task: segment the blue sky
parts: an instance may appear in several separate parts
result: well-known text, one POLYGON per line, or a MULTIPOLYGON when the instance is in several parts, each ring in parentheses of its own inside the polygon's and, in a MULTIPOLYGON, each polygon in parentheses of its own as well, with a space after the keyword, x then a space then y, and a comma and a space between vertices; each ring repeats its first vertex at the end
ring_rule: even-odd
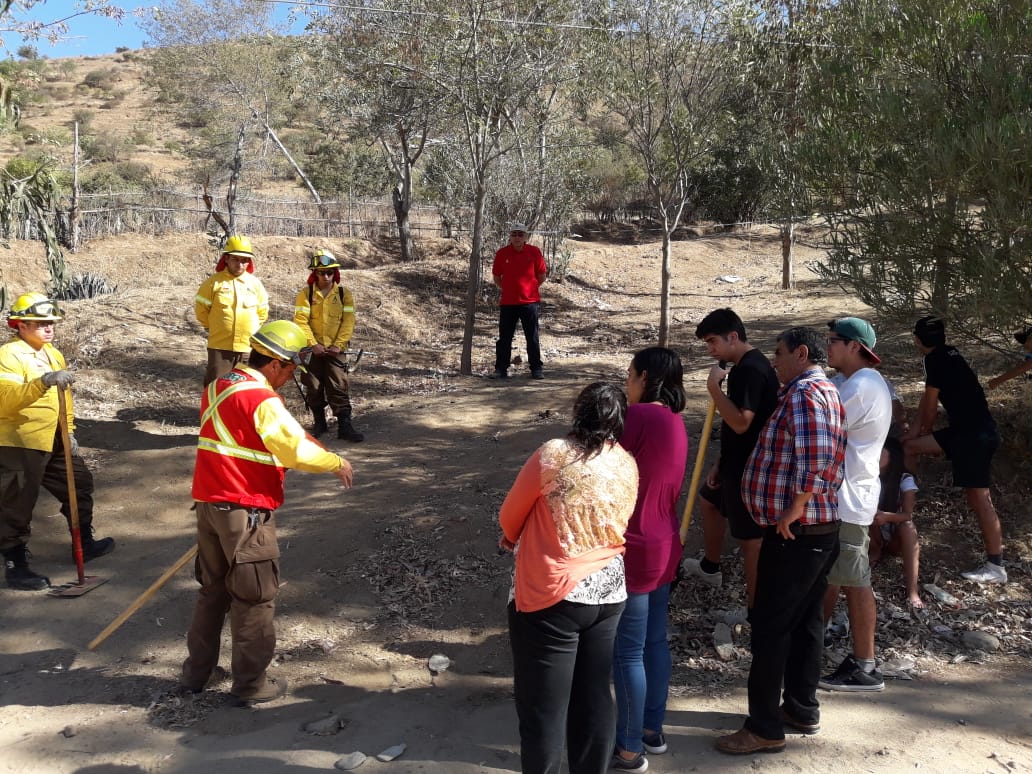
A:
MULTIPOLYGON (((116 0, 115 4, 126 12, 121 24, 107 17, 95 15, 84 15, 75 17, 68 22, 69 30, 66 38, 53 46, 44 38, 29 42, 36 47, 40 55, 50 58, 95 55, 113 53, 117 47, 142 48, 145 42, 145 35, 138 25, 134 11, 151 7, 157 4, 154 0, 147 2, 139 0, 116 0)), ((45 0, 26 12, 15 7, 9 15, 18 21, 34 21, 48 22, 66 17, 76 12, 78 4, 73 0, 45 0)), ((4 33, 2 37, 7 47, 13 54, 23 42, 18 35, 4 33)), ((285 18, 290 3, 276 3, 276 18, 285 18)), ((10 26, 11 19, 7 18, 0 28, 10 26)), ((298 32, 304 27, 301 23, 298 32)))

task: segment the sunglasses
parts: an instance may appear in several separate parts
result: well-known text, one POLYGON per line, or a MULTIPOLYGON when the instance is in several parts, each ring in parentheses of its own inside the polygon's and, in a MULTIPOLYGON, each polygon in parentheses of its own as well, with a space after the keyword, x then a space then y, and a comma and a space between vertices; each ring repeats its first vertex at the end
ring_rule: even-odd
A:
POLYGON ((324 269, 315 270, 317 275, 324 276, 332 276, 336 273, 336 269, 330 269, 328 270, 324 269))

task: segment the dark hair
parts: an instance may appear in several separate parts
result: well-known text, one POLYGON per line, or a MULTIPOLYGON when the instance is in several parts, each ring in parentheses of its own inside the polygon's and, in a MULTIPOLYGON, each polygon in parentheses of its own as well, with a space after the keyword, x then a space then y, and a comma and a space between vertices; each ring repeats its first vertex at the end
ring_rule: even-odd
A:
POLYGON ((636 353, 632 360, 632 366, 637 373, 646 373, 646 378, 642 398, 643 402, 660 402, 675 413, 680 413, 686 405, 686 396, 683 386, 683 369, 681 361, 677 353, 670 349, 662 347, 649 347, 636 353))
POLYGON ((622 389, 612 384, 600 382, 596 382, 585 387, 578 396, 573 407, 573 422, 572 429, 568 436, 582 451, 581 459, 585 460, 601 452, 606 442, 618 440, 622 436, 627 404, 626 396, 622 389))
POLYGON ((709 335, 717 335, 725 337, 732 332, 737 333, 739 340, 743 342, 747 341, 746 330, 740 317, 730 308, 724 308, 715 310, 706 315, 696 328, 695 337, 701 339, 709 335))
POLYGON ((904 453, 902 444, 898 438, 886 438, 883 449, 889 453, 889 462, 887 468, 880 473, 881 485, 881 491, 879 499, 878 509, 884 511, 897 512, 899 507, 900 487, 901 480, 904 470, 904 453))
POLYGON ((827 362, 826 343, 826 338, 824 334, 813 328, 809 327, 798 326, 786 330, 777 336, 777 340, 785 344, 790 352, 794 352, 800 346, 805 345, 808 350, 808 358, 811 363, 820 364, 827 362))
POLYGON ((271 362, 278 359, 261 353, 256 350, 252 349, 247 359, 247 365, 256 370, 259 370, 271 362))
POLYGON ((945 325, 943 321, 934 315, 930 315, 919 319, 915 324, 914 333, 925 347, 934 348, 946 345, 945 325))

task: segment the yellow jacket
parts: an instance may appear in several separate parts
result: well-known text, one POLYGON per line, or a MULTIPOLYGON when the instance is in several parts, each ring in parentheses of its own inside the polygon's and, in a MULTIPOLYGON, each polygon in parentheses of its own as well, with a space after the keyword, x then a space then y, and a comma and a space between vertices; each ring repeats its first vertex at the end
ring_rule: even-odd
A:
MULTIPOLYGON (((22 448, 52 452, 57 429, 59 400, 56 386, 48 389, 42 382, 43 373, 65 369, 65 359, 55 347, 48 343, 38 350, 17 337, 0 347, 0 446, 22 448)), ((72 401, 68 399, 66 407, 70 431, 74 430, 72 401)))
POLYGON ((209 332, 207 348, 239 352, 250 352, 249 337, 267 320, 269 308, 268 296, 262 282, 252 274, 247 272, 235 277, 226 269, 208 277, 201 285, 195 298, 195 314, 197 319, 209 332))
POLYGON ((317 287, 307 285, 298 292, 295 305, 294 321, 306 334, 309 345, 337 346, 342 350, 346 349, 352 336, 355 324, 355 311, 353 294, 350 290, 335 283, 325 297, 317 287))

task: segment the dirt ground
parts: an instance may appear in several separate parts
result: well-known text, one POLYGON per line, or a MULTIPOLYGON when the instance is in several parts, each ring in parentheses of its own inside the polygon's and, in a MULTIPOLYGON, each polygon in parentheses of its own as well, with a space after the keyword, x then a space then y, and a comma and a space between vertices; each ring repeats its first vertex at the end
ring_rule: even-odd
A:
MULTIPOLYGON (((493 382, 494 294, 485 285, 476 333, 473 377, 458 376, 466 261, 460 247, 444 241, 428 245, 426 260, 398 265, 384 249, 358 241, 325 244, 346 260, 359 311, 355 344, 369 350, 353 380, 357 426, 367 434, 365 444, 327 443, 355 465, 355 487, 345 492, 329 477, 288 474, 286 504, 278 515, 284 579, 277 614, 279 642, 272 673, 291 681, 289 697, 253 711, 227 705, 228 680, 189 700, 173 694, 197 584, 185 569, 94 653, 86 644, 193 544, 189 498, 205 340, 192 315, 192 298, 215 258, 200 235, 100 240, 70 258, 73 271, 98 273, 117 285, 115 293, 69 304, 56 338, 76 372, 77 435, 97 477, 97 530, 118 540, 118 550, 87 567, 110 582, 75 600, 0 588, 0 772, 94 774, 124 772, 317 772, 356 749, 370 755, 402 742, 408 749, 395 762, 366 761, 361 772, 519 772, 518 743, 504 611, 512 560, 495 554, 497 509, 521 464, 543 440, 565 434, 573 396, 591 380, 622 381, 632 352, 655 341, 658 322, 659 247, 580 244, 565 282, 545 284, 542 339, 547 380, 493 382), (310 735, 304 725, 337 715, 336 733, 310 735), (434 653, 448 656, 451 668, 434 676, 426 664, 434 653)), ((716 754, 711 741, 742 723, 749 633, 736 626, 734 659, 719 660, 712 643, 713 624, 743 603, 737 560, 727 561, 728 581, 719 591, 684 582, 675 592, 670 627, 676 665, 666 730, 671 752, 649 758, 651 771, 879 771, 1032 772, 1032 552, 1026 443, 1005 421, 1009 444, 999 456, 995 497, 1003 518, 1011 584, 981 589, 956 577, 979 557, 978 533, 938 462, 922 469, 917 520, 924 544, 921 582, 938 584, 961 601, 955 609, 932 600, 921 615, 906 610, 898 562, 878 568, 879 657, 903 665, 882 694, 824 694, 821 735, 791 738, 785 754, 741 760, 716 754), (995 635, 1000 649, 973 649, 965 633, 978 630, 995 635)), ((692 334, 699 319, 714 307, 730 305, 742 314, 756 344, 769 353, 776 333, 794 323, 822 324, 834 316, 865 311, 857 301, 818 282, 805 265, 819 253, 801 247, 796 290, 781 292, 777 241, 760 230, 675 244, 672 345, 685 357, 689 403, 685 414, 694 460, 707 401, 703 383, 711 362, 692 334)), ((288 317, 305 275, 302 241, 258 237, 258 271, 273 298, 273 317, 288 317)), ((74 578, 66 532, 54 500, 43 497, 34 518, 33 566, 59 583, 74 578)), ((922 382, 921 367, 904 326, 876 321, 887 374, 913 410, 922 382)), ((45 278, 38 246, 17 242, 0 257, 0 279, 15 293, 41 287, 45 278)), ((1012 417, 1028 397, 1024 381, 993 394, 993 409, 1012 417)), ((1008 367, 1008 359, 990 352, 971 351, 983 377, 1008 367)), ((282 390, 297 416, 304 418, 296 389, 282 390)), ((687 552, 701 545, 699 526, 693 523, 687 552)), ((829 668, 838 663, 845 641, 829 650, 829 668)))

